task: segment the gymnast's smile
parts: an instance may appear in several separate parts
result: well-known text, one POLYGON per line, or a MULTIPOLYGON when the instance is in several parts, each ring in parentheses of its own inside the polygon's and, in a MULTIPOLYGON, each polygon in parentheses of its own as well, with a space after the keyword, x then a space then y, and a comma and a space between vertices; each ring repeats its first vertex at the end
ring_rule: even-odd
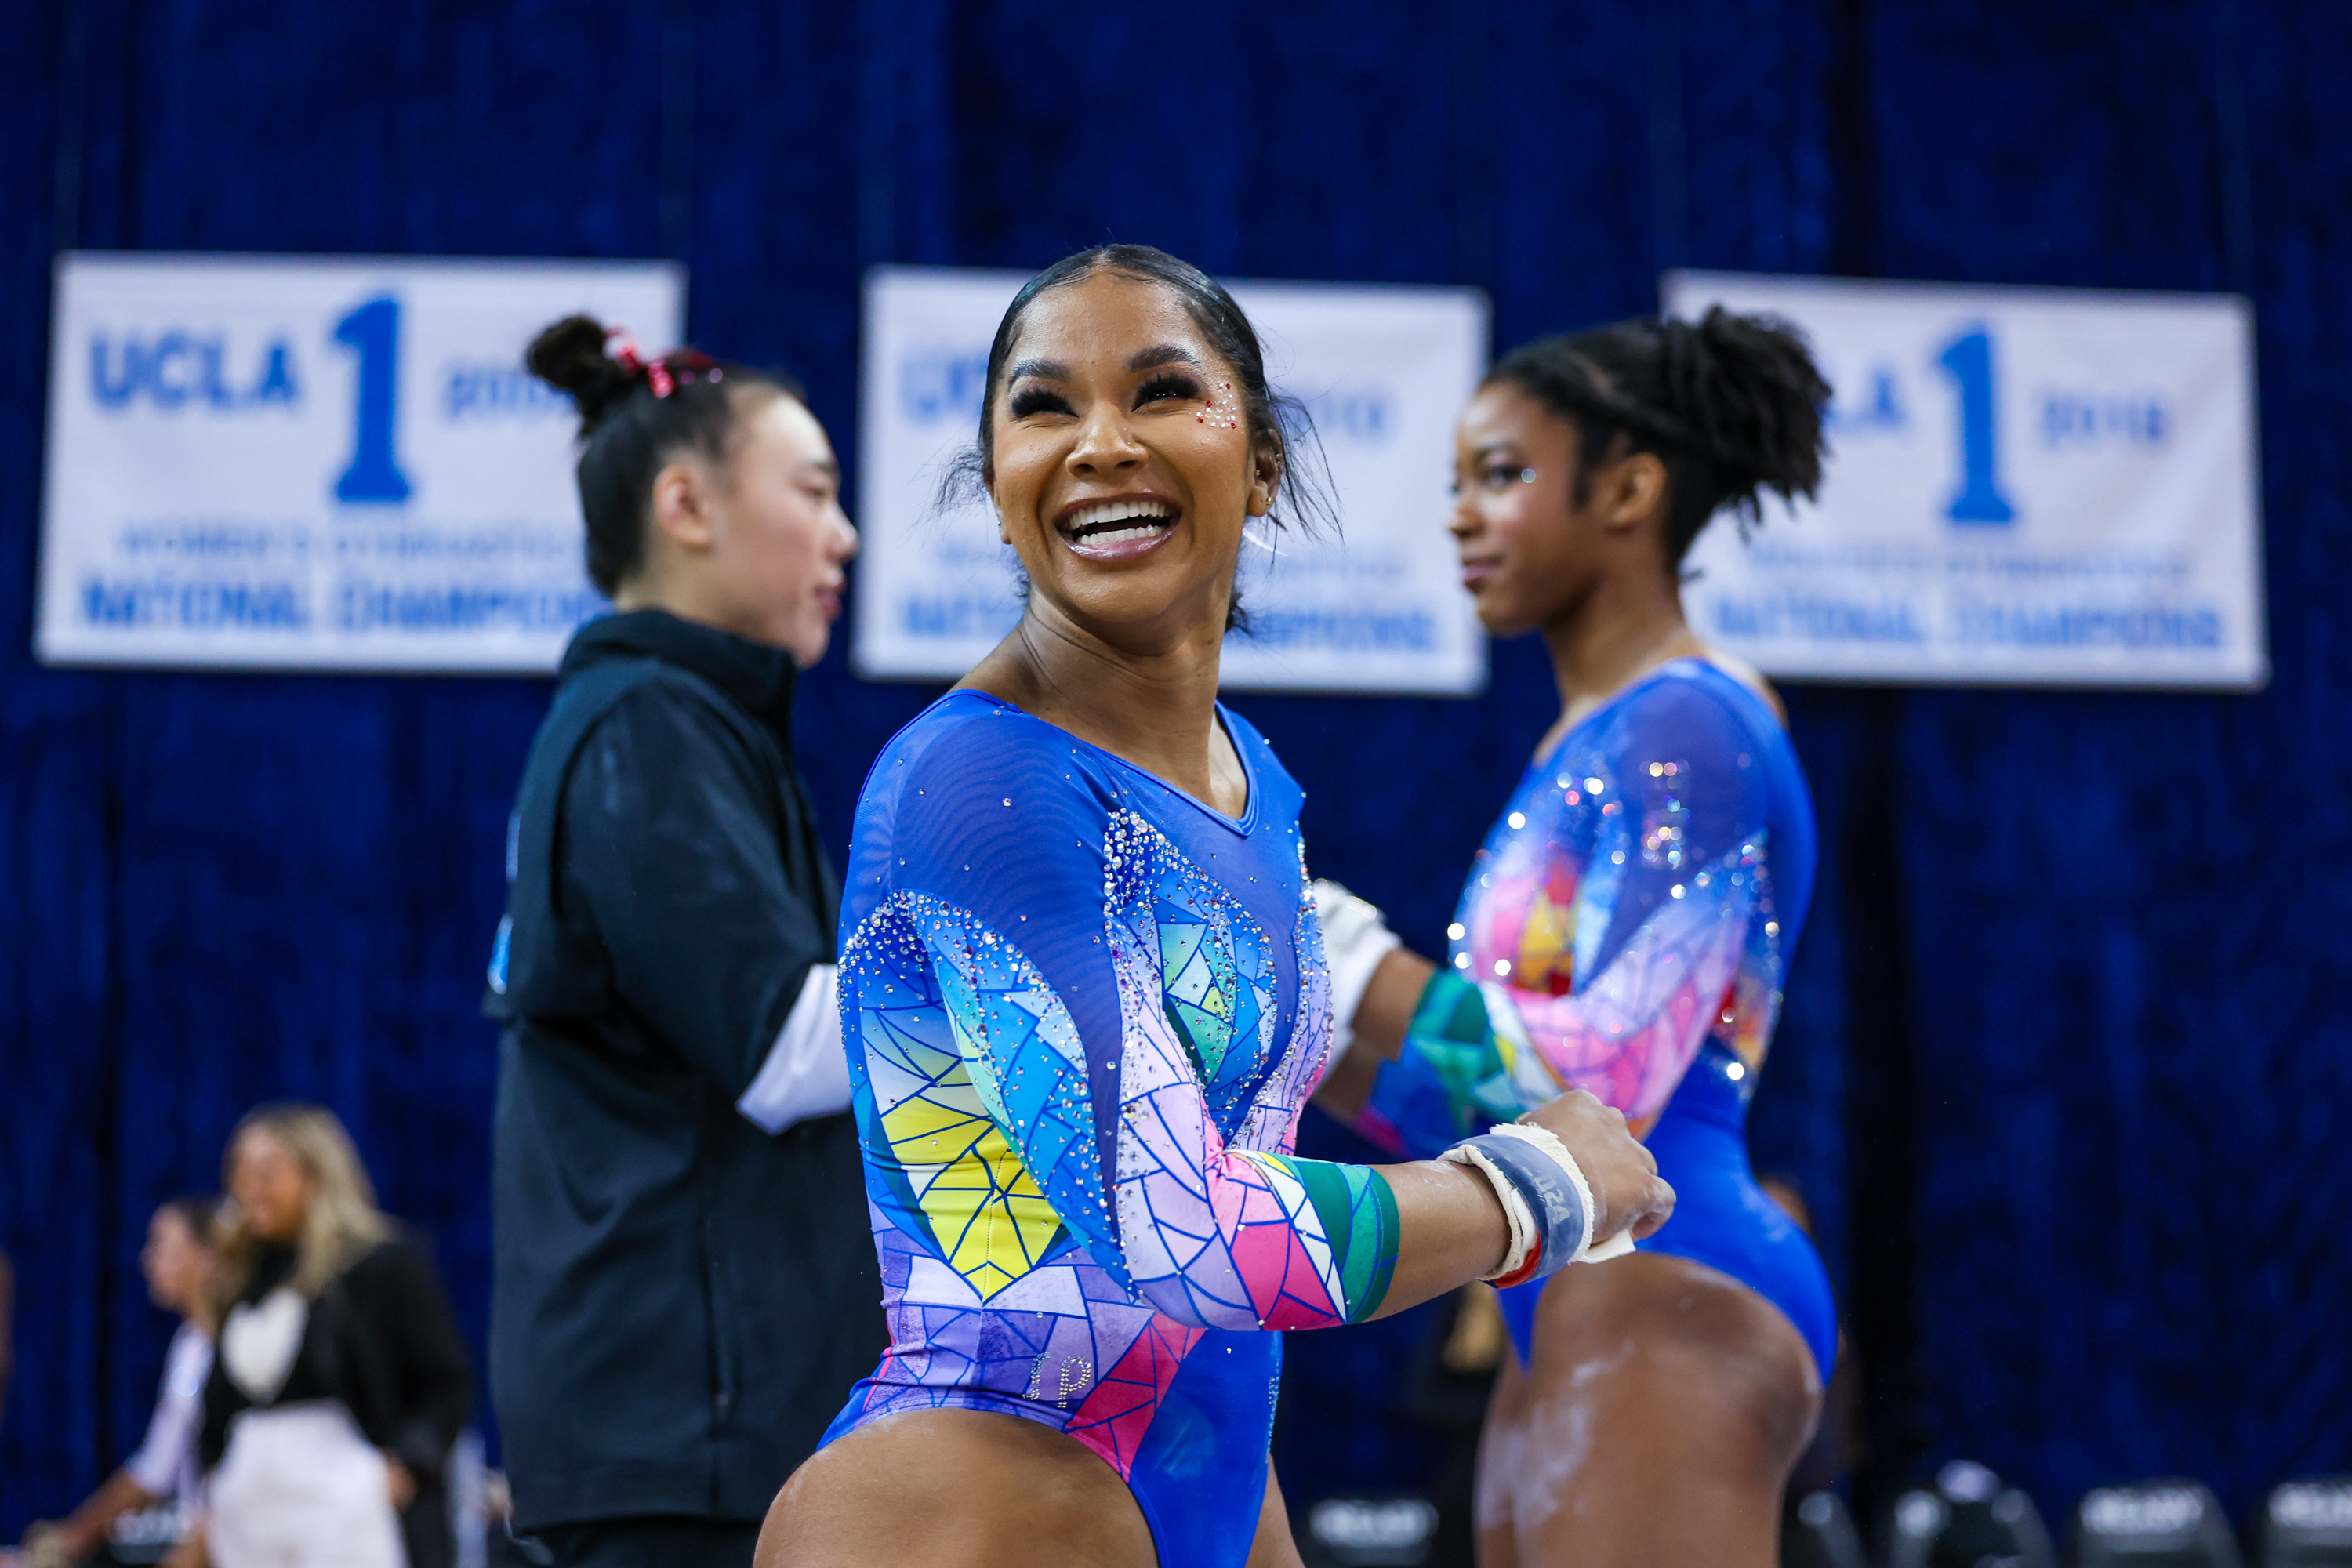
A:
POLYGON ((1168 289, 1110 272, 1039 296, 1024 316, 992 411, 985 479, 1004 538, 1029 578, 1031 616, 1086 637, 1139 650, 1222 633, 1246 521, 1268 512, 1281 462, 1276 444, 1246 419, 1236 374, 1168 289))

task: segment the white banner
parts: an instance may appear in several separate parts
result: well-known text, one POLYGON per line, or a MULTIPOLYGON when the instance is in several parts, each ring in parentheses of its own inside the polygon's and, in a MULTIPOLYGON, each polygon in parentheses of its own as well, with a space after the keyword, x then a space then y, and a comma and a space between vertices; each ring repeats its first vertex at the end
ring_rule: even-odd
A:
MULTIPOLYGON (((1476 290, 1253 283, 1230 286, 1266 343, 1269 377, 1309 406, 1337 486, 1344 536, 1310 540, 1293 528, 1275 534, 1275 554, 1245 546, 1242 582, 1253 631, 1228 640, 1222 672, 1227 688, 1474 693, 1485 684, 1486 647, 1446 531, 1454 422, 1485 371, 1486 301, 1476 290)), ((886 267, 866 279, 860 451, 857 670, 867 677, 955 679, 977 663, 1018 618, 1013 562, 983 505, 933 509, 943 465, 974 440, 989 347, 999 321, 1025 274, 886 267)))
POLYGON ((1694 320, 1710 304, 1781 314, 1803 328, 1834 391, 1828 474, 1819 501, 1787 515, 1773 508, 1748 542, 1721 519, 1694 546, 1685 599, 1695 628, 1779 676, 1908 681, 2258 688, 2267 679, 2250 308, 2235 297, 1908 284, 1682 272, 1663 280, 1664 310, 1694 320))
POLYGON ((37 653, 47 661, 82 664, 470 671, 551 671, 576 625, 604 606, 584 575, 570 401, 522 370, 521 353, 539 328, 572 310, 626 326, 650 352, 676 344, 682 322, 683 271, 671 264, 78 254, 62 258, 57 279, 37 653))

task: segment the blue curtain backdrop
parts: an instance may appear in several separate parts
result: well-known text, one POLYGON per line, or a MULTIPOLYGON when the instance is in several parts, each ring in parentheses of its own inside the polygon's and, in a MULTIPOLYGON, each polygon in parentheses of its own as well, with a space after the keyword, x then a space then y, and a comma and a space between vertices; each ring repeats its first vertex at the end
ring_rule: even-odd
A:
MULTIPOLYGON (((2352 13, 2328 0, 1614 0, 1611 3, 1192 0, 1187 5, 552 0, 29 0, 13 13, 0 124, 0 1241, 18 1269, 17 1373, 0 1427, 0 1537, 68 1505, 136 1440, 164 1335, 135 1274, 140 1229, 156 1200, 213 1182, 224 1132, 257 1099, 315 1097, 348 1119, 392 1208, 430 1229, 477 1345, 486 1315, 491 1034, 474 1005, 499 902, 501 819, 548 688, 534 681, 82 672, 29 660, 51 255, 57 247, 686 258, 695 338, 729 356, 793 367, 840 445, 853 447, 858 275, 878 260, 1029 268, 1104 237, 1156 242, 1229 276, 1477 284, 1492 291, 1498 342, 1652 308, 1664 265, 2252 293, 2258 308, 2274 683, 2259 696, 1795 689, 1795 731, 1823 808, 1825 875, 1755 1121, 1759 1163, 1794 1176, 1813 1204, 1864 1371, 1874 1493, 1938 1458, 1970 1454, 2026 1482, 2053 1513, 2092 1484, 2165 1472, 2202 1476, 2237 1510, 2285 1475, 2352 1468, 2352 1166, 2333 1122, 2352 1100, 2344 942, 2352 901, 2352 690, 2345 431, 2352 427, 2352 13)), ((1515 645, 1476 701, 1252 698, 1244 703, 1304 779, 1316 863, 1385 903, 1415 942, 1434 948, 1468 854, 1553 710, 1538 651, 1515 645)), ((1393 1367, 1430 1329, 1425 1314, 1360 1334, 1295 1337, 1284 1441, 1292 1496, 1415 1480, 1428 1458, 1395 1411, 1393 1367)), ((838 845, 866 760, 930 692, 851 680, 838 651, 808 681, 802 726, 818 804, 838 845)))

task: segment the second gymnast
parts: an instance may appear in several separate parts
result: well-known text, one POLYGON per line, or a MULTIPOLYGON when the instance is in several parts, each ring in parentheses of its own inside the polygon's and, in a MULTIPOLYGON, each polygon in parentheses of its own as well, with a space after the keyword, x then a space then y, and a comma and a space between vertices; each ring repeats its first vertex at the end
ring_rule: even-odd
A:
POLYGON ((1496 636, 1541 631, 1555 666, 1562 709, 1472 868, 1443 968, 1398 951, 1370 907, 1321 885, 1337 1011, 1355 1037, 1320 1100, 1398 1152, 1426 1151, 1570 1086, 1589 1089, 1634 1120, 1680 1199, 1674 1218, 1626 1262, 1500 1293, 1515 1351, 1498 1382, 1480 1455, 1477 1527, 1484 1568, 1577 1563, 1749 1565, 1774 1562, 1781 1489, 1816 1418, 1835 1345, 1834 1306, 1811 1244, 1759 1188, 1748 1168, 1744 1114, 1776 1022, 1783 977, 1815 871, 1812 808, 1774 697, 1753 669, 1706 646, 1685 624, 1677 586, 1683 554, 1718 509, 1755 511, 1759 491, 1811 495, 1821 476, 1822 382, 1801 339, 1782 322, 1717 310, 1700 321, 1635 320, 1520 348, 1498 364, 1459 420, 1454 535, 1482 622, 1496 636))
POLYGON ((1328 980, 1297 826, 1301 794, 1260 735, 1214 698, 1244 524, 1284 501, 1295 467, 1250 325, 1228 294, 1196 268, 1156 250, 1116 246, 1069 257, 1024 286, 1000 325, 989 360, 977 470, 1029 582, 1023 621, 968 678, 892 741, 869 774, 856 820, 843 915, 841 1002, 893 1345, 769 1514, 761 1563, 1233 1567, 1297 1563, 1267 1451, 1285 1329, 1324 1328, 1386 1314, 1481 1277, 1548 1275, 1608 1237, 1654 1230, 1674 1200, 1619 1115, 1581 1092, 1548 1100, 1517 1123, 1456 1141, 1435 1160, 1374 1169, 1294 1157, 1297 1113, 1322 1071, 1331 1036, 1328 980))

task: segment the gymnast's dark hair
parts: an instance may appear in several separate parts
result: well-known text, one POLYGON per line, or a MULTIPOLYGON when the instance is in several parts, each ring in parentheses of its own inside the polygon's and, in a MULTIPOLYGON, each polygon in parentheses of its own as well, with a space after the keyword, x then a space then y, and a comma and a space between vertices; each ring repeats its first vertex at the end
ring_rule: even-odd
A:
MULTIPOLYGON (((993 412, 1013 344, 1029 307, 1043 294, 1106 271, 1160 285, 1174 293, 1210 348, 1233 367, 1252 446, 1271 450, 1276 468, 1274 505, 1265 521, 1276 529, 1295 521, 1307 532, 1338 531, 1338 514, 1327 465, 1305 405, 1272 388, 1265 372, 1262 342, 1245 313, 1224 288, 1195 266, 1154 247, 1112 243, 1073 253, 1036 274, 1017 292, 1000 322, 988 356, 976 444, 947 469, 939 492, 941 508, 987 489, 993 479, 993 412)), ((1229 609, 1229 626, 1247 629, 1237 591, 1229 609)))
POLYGON ((723 463, 742 417, 761 394, 802 399, 801 390, 785 378, 719 362, 688 347, 646 359, 625 346, 618 356, 607 350, 615 330, 584 314, 558 320, 537 335, 525 353, 530 373, 571 396, 581 418, 576 473, 585 525, 587 572, 598 588, 609 597, 642 563, 653 481, 664 466, 686 452, 723 463))
POLYGON ((1668 509, 1664 531, 1668 566, 1676 567, 1706 521, 1728 506, 1747 528, 1760 521, 1760 493, 1768 490, 1790 500, 1816 494, 1823 467, 1822 409, 1832 395, 1799 328, 1774 315, 1733 313, 1715 305, 1698 321, 1638 318, 1524 345, 1496 364, 1486 382, 1518 386, 1576 427, 1580 438, 1576 499, 1581 503, 1591 468, 1612 456, 1654 453, 1666 468, 1668 509))

